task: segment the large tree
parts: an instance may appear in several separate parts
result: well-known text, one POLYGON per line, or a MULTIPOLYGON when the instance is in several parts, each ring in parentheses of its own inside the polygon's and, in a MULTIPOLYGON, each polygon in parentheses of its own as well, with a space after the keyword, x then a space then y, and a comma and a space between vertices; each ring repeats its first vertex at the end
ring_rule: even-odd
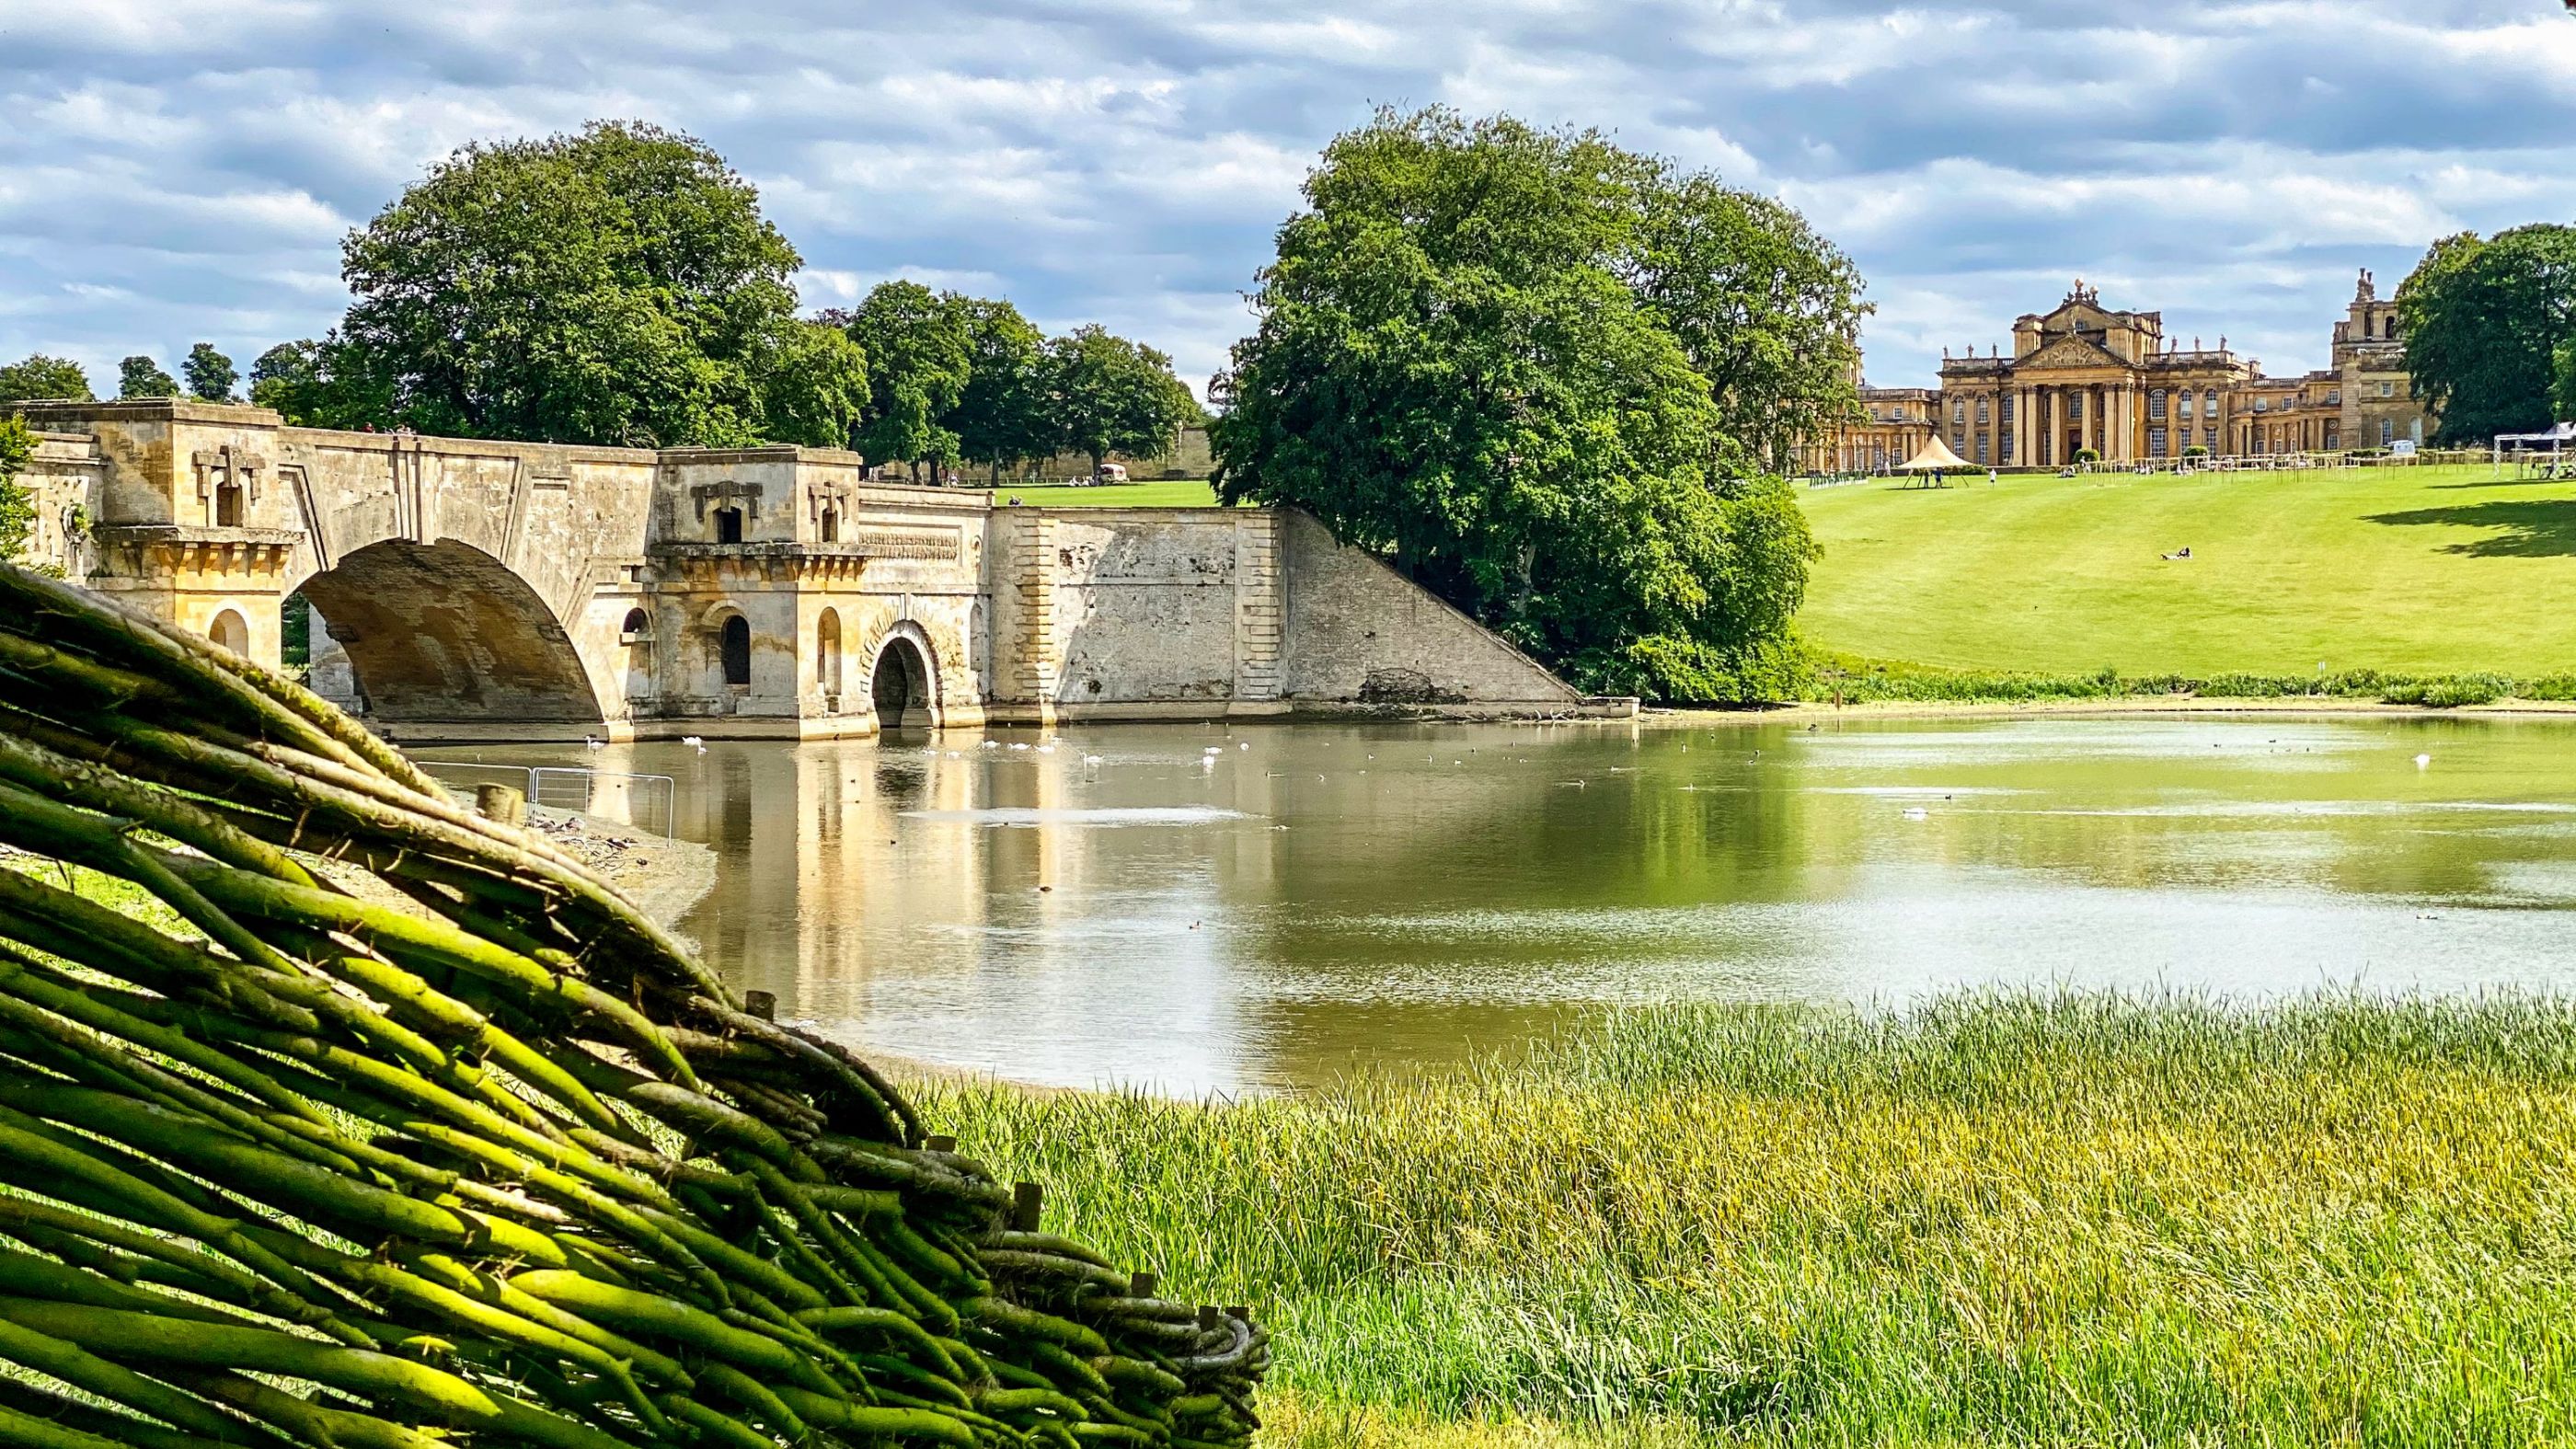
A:
POLYGON ((21 362, 0 367, 0 405, 40 400, 91 401, 94 396, 88 377, 78 363, 70 359, 33 353, 21 362))
POLYGON ((1769 471, 1794 469, 1802 444, 1859 414, 1853 379, 1859 364, 1858 329, 1870 307, 1861 300, 1861 280, 1852 262, 1794 209, 1776 199, 1728 187, 1707 173, 1689 173, 1667 165, 1637 188, 1638 226, 1619 267, 1637 296, 1654 310, 1710 385, 1724 430, 1769 471))
POLYGON ((120 399, 132 399, 178 397, 181 391, 178 383, 149 356, 137 354, 126 357, 120 363, 120 399))
POLYGON ((1173 374, 1171 357, 1156 349, 1110 333, 1095 323, 1049 342, 1045 367, 1055 432, 1063 445, 1090 457, 1095 477, 1109 452, 1121 452, 1133 457, 1155 457, 1171 452, 1180 429, 1205 417, 1187 386, 1173 374))
POLYGON ((183 370, 189 395, 203 400, 219 402, 233 401, 239 374, 231 358, 207 342, 197 342, 183 361, 183 370))
POLYGON ((2439 440, 2448 443, 2477 445, 2499 433, 2537 431, 2561 415, 2554 406, 2559 352, 2576 339, 2576 226, 2537 224, 2502 231, 2487 239, 2468 232, 2437 240, 2397 292, 2407 365, 2416 395, 2439 414, 2439 440))
POLYGON ((963 303, 969 342, 968 377, 958 400, 942 423, 958 440, 959 458, 991 467, 997 485, 1002 467, 1051 454, 1057 441, 1049 395, 1045 336, 1007 301, 971 299, 963 303))
POLYGON ((856 352, 819 346, 794 317, 797 253, 761 214, 754 189, 699 141, 645 124, 598 122, 573 135, 463 147, 345 241, 343 274, 355 298, 322 371, 340 396, 382 408, 375 420, 449 434, 643 446, 744 444, 809 427, 817 398, 845 395, 860 382, 856 352), (789 359, 835 371, 828 381, 781 375, 789 359))
POLYGON ((1287 220, 1254 299, 1258 329, 1237 346, 1220 388, 1232 405, 1211 427, 1223 497, 1306 507, 1345 540, 1389 554, 1396 566, 1592 687, 1676 698, 1737 698, 1777 689, 1813 545, 1786 483, 1748 467, 1747 450, 1726 431, 1727 411, 1673 322, 1679 312, 1698 320, 1700 348, 1713 359, 1741 349, 1710 308, 1669 299, 1719 295, 1720 279, 1684 274, 1684 247, 1649 222, 1650 201, 1675 182, 1668 169, 1589 132, 1544 131, 1505 117, 1471 122, 1446 109, 1378 118, 1333 142, 1305 185, 1308 208, 1287 220))
POLYGON ((875 286, 855 310, 823 313, 825 320, 840 324, 868 357, 869 387, 854 445, 872 460, 906 462, 918 482, 924 461, 936 465, 960 456, 960 439, 943 421, 964 393, 970 366, 970 322, 965 300, 953 293, 937 293, 915 281, 893 280, 875 286))

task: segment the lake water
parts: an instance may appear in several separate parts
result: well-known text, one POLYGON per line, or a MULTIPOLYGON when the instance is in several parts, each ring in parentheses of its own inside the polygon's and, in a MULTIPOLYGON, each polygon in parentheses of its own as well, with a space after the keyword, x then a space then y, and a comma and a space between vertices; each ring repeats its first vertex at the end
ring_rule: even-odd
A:
POLYGON ((430 750, 435 757, 591 765, 674 776, 676 831, 719 852, 718 887, 681 925, 731 978, 856 1045, 1048 1083, 1237 1091, 1311 1082, 1362 1060, 1436 1061, 1544 1031, 1605 1004, 1680 999, 1900 1003, 1930 992, 1993 985, 2202 989, 2255 998, 2342 984, 2389 992, 2576 987, 2576 721, 2078 718, 1669 726, 1109 726, 851 743, 430 750))

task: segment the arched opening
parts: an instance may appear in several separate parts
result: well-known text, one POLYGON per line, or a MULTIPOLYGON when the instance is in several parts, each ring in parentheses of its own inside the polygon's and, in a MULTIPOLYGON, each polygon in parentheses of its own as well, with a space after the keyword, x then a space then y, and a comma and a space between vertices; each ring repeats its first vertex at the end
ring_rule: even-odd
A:
POLYGON ((819 541, 826 543, 838 542, 839 520, 837 509, 827 507, 822 510, 818 526, 819 541))
MULTIPOLYGON (((478 721, 597 723, 603 718, 590 677, 567 631, 532 585, 490 555, 455 539, 424 545, 395 539, 355 550, 300 585, 329 639, 343 654, 355 689, 373 716, 393 723, 478 721)), ((326 649, 317 638, 313 650, 318 668, 326 649)))
POLYGON ((243 488, 237 484, 219 484, 215 491, 213 524, 223 527, 237 527, 243 524, 243 488))
POLYGON ((727 687, 747 688, 751 682, 751 639, 747 618, 737 613, 726 617, 719 630, 719 656, 722 680, 727 687))
POLYGON ((881 731, 930 725, 932 696, 928 661, 913 640, 899 636, 889 639, 877 658, 871 681, 872 701, 881 731))
POLYGON ((650 614, 638 606, 629 610, 621 623, 619 641, 624 650, 625 695, 631 700, 652 695, 653 658, 650 614))
POLYGON ((209 629, 209 637, 215 644, 243 658, 250 658, 251 648, 247 623, 239 612, 226 608, 214 618, 209 629))
POLYGON ((743 541, 744 514, 740 507, 723 507, 714 511, 715 542, 737 544, 743 541))
POLYGON ((828 698, 839 696, 842 687, 841 626, 836 609, 825 608, 818 616, 815 633, 815 677, 818 691, 828 698))

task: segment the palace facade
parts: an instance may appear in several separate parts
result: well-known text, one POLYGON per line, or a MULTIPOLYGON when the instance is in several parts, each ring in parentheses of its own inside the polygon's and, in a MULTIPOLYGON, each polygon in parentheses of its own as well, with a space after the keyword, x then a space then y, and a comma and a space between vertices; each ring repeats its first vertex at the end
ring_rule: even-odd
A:
POLYGON ((2430 421, 2411 393, 2393 300, 2381 300, 2366 269, 2344 319, 2334 324, 2329 367, 2296 377, 2267 377, 2256 360, 2231 351, 2222 336, 2214 349, 2165 337, 2160 311, 2112 311, 2081 281, 2047 314, 2023 314, 2013 326, 2013 354, 1945 356, 1939 389, 1859 388, 1861 417, 1810 448, 1807 463, 1813 472, 1878 472, 1903 462, 1935 434, 1969 464, 2001 468, 2055 468, 2091 455, 2114 465, 2205 454, 2237 456, 2352 451, 2423 439, 2430 421))

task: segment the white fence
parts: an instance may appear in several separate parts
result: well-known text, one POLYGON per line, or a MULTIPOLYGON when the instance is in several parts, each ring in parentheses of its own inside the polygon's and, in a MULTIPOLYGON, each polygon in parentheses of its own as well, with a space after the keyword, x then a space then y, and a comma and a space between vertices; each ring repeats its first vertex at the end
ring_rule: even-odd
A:
POLYGON ((435 778, 468 786, 498 782, 517 784, 531 806, 586 815, 626 824, 670 838, 675 832, 676 783, 673 777, 580 767, 538 766, 443 760, 414 761, 435 778))

